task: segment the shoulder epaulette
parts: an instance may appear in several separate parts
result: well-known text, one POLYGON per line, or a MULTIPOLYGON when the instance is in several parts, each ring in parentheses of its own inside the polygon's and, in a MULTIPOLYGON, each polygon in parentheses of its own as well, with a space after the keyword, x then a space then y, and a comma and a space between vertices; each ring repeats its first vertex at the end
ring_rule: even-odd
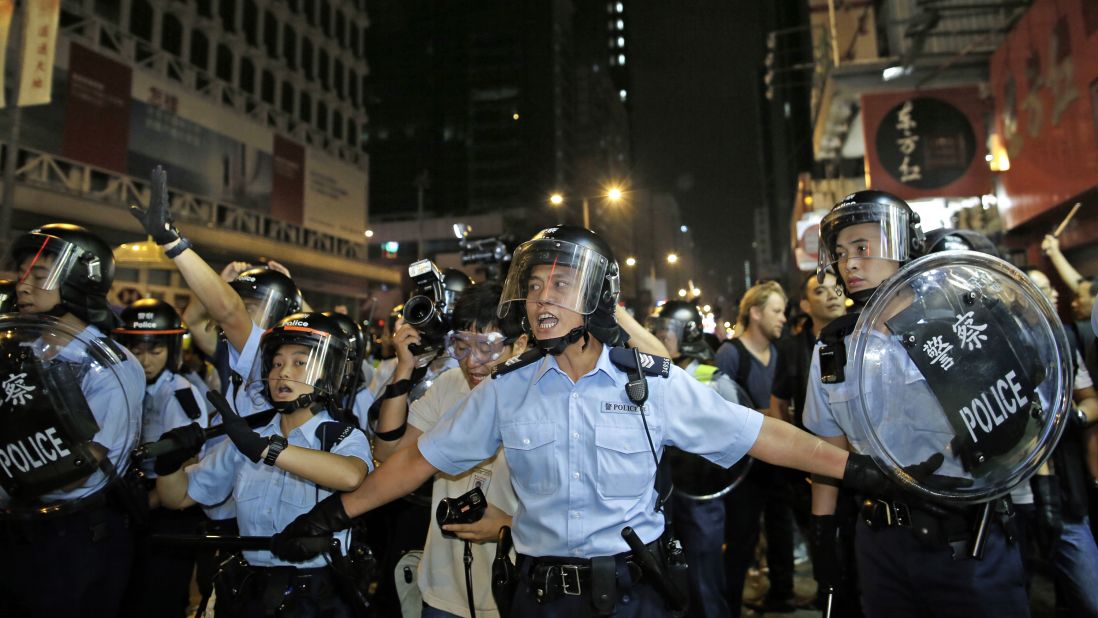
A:
POLYGON ((818 340, 825 343, 840 341, 853 332, 855 327, 860 313, 848 313, 833 320, 822 329, 818 340))
MULTIPOLYGON (((645 375, 651 376, 668 377, 672 364, 670 359, 641 352, 639 356, 642 370, 645 375)), ((634 370, 636 362, 634 350, 622 347, 615 347, 610 349, 610 359, 613 364, 624 371, 634 370)))
POLYGON ((202 409, 198 403, 190 386, 188 386, 174 391, 174 395, 187 417, 194 421, 201 417, 202 413, 202 409))
POLYGON ((491 376, 494 379, 511 372, 534 363, 539 360, 544 356, 545 352, 539 348, 535 347, 528 350, 522 354, 511 358, 504 363, 493 368, 491 376))

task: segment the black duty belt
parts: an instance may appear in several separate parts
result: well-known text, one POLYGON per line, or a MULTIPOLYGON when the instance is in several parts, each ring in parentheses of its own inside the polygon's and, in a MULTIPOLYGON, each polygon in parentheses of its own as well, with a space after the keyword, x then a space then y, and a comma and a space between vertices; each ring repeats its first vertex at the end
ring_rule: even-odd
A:
POLYGON ((967 551, 975 535, 976 521, 976 512, 970 508, 960 508, 927 503, 920 501, 903 501, 878 498, 864 498, 861 504, 860 515, 862 520, 870 529, 907 528, 925 547, 950 547, 956 560, 967 556, 967 551))
MULTIPOLYGON (((593 572, 592 559, 586 559, 559 557, 535 557, 519 554, 518 569, 529 578, 530 588, 539 603, 547 603, 564 596, 578 596, 591 593, 593 572)), ((609 557, 617 564, 624 564, 628 569, 631 583, 635 584, 642 579, 643 573, 638 561, 630 553, 626 552, 609 557)), ((659 555, 657 541, 646 546, 655 556, 659 555)))

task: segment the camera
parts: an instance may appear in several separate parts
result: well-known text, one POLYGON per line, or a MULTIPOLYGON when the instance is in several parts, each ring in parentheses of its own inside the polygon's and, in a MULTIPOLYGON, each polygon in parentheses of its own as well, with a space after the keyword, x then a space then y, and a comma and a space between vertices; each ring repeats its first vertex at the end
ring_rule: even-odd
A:
POLYGON ((509 248, 513 243, 513 237, 505 235, 474 240, 467 238, 472 229, 467 224, 459 223, 453 225, 453 230, 461 250, 461 260, 463 265, 477 264, 482 265, 480 269, 487 279, 500 279, 505 276, 511 260, 512 254, 509 248))
MULTIPOLYGON (((436 519, 440 527, 450 524, 464 524, 473 523, 480 520, 486 512, 487 501, 480 487, 476 486, 470 491, 455 498, 443 498, 436 507, 436 519)), ((443 530, 443 535, 452 538, 457 535, 443 530)))
POLYGON ((413 263, 409 266, 408 273, 416 287, 416 292, 404 305, 403 320, 418 331, 421 337, 421 343, 409 345, 409 350, 418 357, 440 352, 445 346, 445 338, 450 329, 450 315, 454 307, 448 306, 443 284, 443 275, 431 260, 425 259, 413 263))

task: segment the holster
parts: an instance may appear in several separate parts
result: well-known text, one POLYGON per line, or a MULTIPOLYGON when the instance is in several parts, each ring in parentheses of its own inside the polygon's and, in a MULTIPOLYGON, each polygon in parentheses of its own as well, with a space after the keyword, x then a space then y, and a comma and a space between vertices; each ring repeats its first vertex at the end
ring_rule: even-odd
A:
POLYGON ((510 554, 513 544, 510 527, 504 526, 500 531, 497 546, 496 555, 493 561, 491 572, 492 580, 491 585, 493 597, 496 603, 501 618, 506 618, 510 616, 513 599, 519 582, 519 575, 515 564, 511 561, 510 554))

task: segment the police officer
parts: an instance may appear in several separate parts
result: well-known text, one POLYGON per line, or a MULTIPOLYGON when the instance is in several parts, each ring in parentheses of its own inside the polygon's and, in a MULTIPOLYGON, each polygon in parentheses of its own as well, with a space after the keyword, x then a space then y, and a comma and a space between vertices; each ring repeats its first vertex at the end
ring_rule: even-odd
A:
POLYGON ((367 350, 367 337, 360 324, 345 314, 327 310, 323 314, 338 324, 347 342, 349 353, 343 381, 340 389, 338 407, 344 415, 349 414, 354 417, 346 416, 340 420, 354 424, 365 431, 367 426, 367 414, 374 401, 373 395, 366 387, 362 368, 367 350))
MULTIPOLYGON (((673 494, 673 511, 674 527, 683 546, 690 569, 691 616, 725 617, 730 615, 726 593, 725 569, 722 548, 724 542, 725 506, 719 496, 708 500, 698 500, 677 491, 673 494)), ((657 314, 649 320, 649 330, 663 342, 675 364, 703 384, 711 384, 717 369, 713 363, 714 353, 704 339, 701 314, 692 302, 670 300, 660 307, 657 314)))
MULTIPOLYGON (((136 301, 122 311, 122 325, 113 330, 114 339, 131 351, 142 365, 146 382, 142 421, 142 443, 154 442, 169 430, 185 427, 203 428, 209 426, 206 409, 197 389, 180 374, 183 338, 186 330, 174 308, 162 300, 149 298, 136 301)), ((189 589, 196 558, 194 549, 151 542, 146 536, 138 539, 133 572, 127 592, 124 614, 136 616, 183 616, 189 602, 189 589)), ((156 508, 155 478, 157 465, 150 459, 142 463, 151 506, 149 532, 195 534, 205 517, 197 506, 180 512, 156 508)), ((182 457, 182 462, 195 454, 186 449, 174 456, 162 456, 158 464, 162 466, 175 457, 182 457)))
POLYGON ((610 347, 624 339, 613 318, 619 290, 619 271, 610 249, 600 237, 585 229, 562 225, 544 230, 516 250, 500 301, 500 315, 525 308, 525 320, 535 348, 497 371, 420 438, 417 447, 398 451, 358 489, 346 495, 328 498, 276 538, 275 551, 297 560, 309 555, 295 538, 347 527, 350 514, 363 513, 410 491, 437 472, 459 474, 503 448, 519 503, 514 519, 514 539, 522 581, 515 593, 512 616, 602 615, 635 616, 665 613, 668 600, 657 595, 668 581, 653 571, 652 551, 664 530, 664 517, 658 510, 654 481, 659 451, 669 444, 697 453, 728 467, 748 452, 761 459, 838 477, 847 476, 859 483, 871 482, 873 462, 854 457, 784 423, 727 402, 665 359, 610 347), (633 539, 640 552, 635 555, 625 537, 633 539))
MULTIPOLYGON (((132 555, 130 523, 135 494, 126 492, 122 477, 127 472, 129 453, 138 440, 145 378, 140 364, 130 352, 106 339, 115 322, 106 297, 114 276, 114 259, 110 246, 86 229, 72 224, 49 224, 17 237, 11 250, 19 275, 16 287, 18 312, 25 316, 52 316, 57 322, 40 322, 42 329, 36 333, 14 332, 8 341, 24 340, 20 347, 43 350, 38 361, 55 366, 69 364, 81 402, 94 418, 94 432, 89 449, 95 462, 86 475, 46 494, 23 498, 0 491, 0 510, 15 518, 4 522, 0 542, 0 614, 11 616, 113 616, 117 611, 128 577, 132 555), (88 350, 91 345, 103 350, 97 361, 88 350)), ((30 376, 3 375, 4 381, 30 376)), ((0 424, 11 422, 6 414, 0 424)))
MULTIPOLYGON (((940 509, 909 495, 896 499, 897 490, 884 488, 863 493, 872 509, 866 511, 855 532, 855 550, 863 610, 867 616, 918 616, 929 615, 986 616, 1029 616, 1021 556, 998 523, 990 526, 982 560, 968 559, 965 549, 955 553, 949 542, 962 542, 973 527, 973 508, 940 509), (902 518, 889 516, 902 511, 902 518)), ((878 288, 897 272, 901 265, 921 252, 924 242, 917 215, 901 199, 880 191, 860 191, 844 198, 824 217, 820 227, 820 276, 833 268, 858 310, 878 288)), ((821 348, 831 357, 844 358, 825 346, 846 345, 856 318, 849 314, 832 322, 823 332, 812 362, 804 415, 805 426, 831 444, 847 449, 861 450, 866 445, 852 421, 852 400, 858 397, 848 379, 840 381, 834 375, 854 376, 852 353, 847 350, 845 367, 827 368, 830 384, 821 381, 821 348)), ((817 580, 826 587, 838 570, 834 512, 838 490, 837 484, 817 476, 813 485, 813 521, 817 580)), ((925 405, 915 398, 892 400, 901 407, 925 405)), ((920 473, 937 466, 930 462, 920 473)), ((891 396, 903 398, 902 391, 891 396)), ((884 410, 885 401, 876 404, 884 410)))
MULTIPOLYGON (((373 464, 366 435, 353 426, 332 420, 329 409, 338 395, 347 360, 347 346, 339 325, 332 318, 314 312, 289 315, 263 334, 255 374, 265 402, 278 413, 268 424, 254 432, 223 398, 210 397, 221 412, 230 442, 221 442, 195 466, 159 476, 156 488, 163 505, 177 510, 196 504, 217 504, 231 494, 235 497, 240 532, 251 537, 272 535, 333 491, 349 491, 360 484, 373 464)), ((330 569, 322 556, 293 567, 264 551, 246 551, 235 569, 224 565, 217 581, 217 614, 252 616, 351 616, 349 598, 340 589, 340 574, 330 569)), ((348 535, 340 534, 343 549, 348 546, 348 535)))

